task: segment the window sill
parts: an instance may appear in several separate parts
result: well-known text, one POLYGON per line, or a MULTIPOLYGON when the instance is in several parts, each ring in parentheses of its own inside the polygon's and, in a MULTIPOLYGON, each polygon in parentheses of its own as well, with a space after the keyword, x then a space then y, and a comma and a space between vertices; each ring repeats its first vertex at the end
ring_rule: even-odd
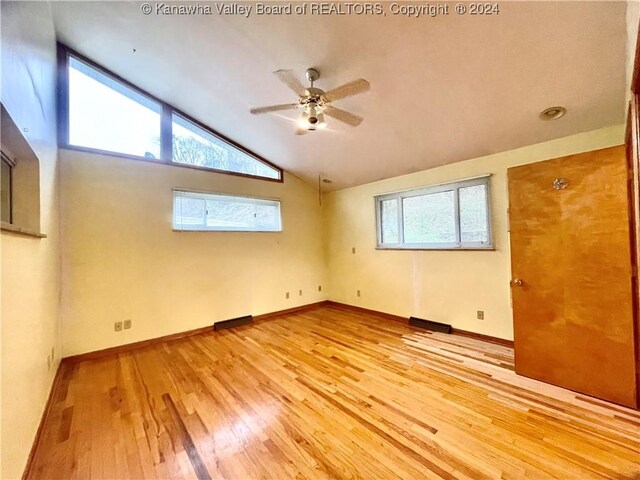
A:
POLYGON ((380 250, 383 251, 387 250, 394 251, 496 251, 496 247, 490 246, 492 247, 483 247, 449 248, 444 247, 440 248, 417 248, 403 247, 376 247, 376 250, 380 250))
POLYGON ((282 230, 235 230, 201 229, 177 229, 173 228, 171 231, 180 233, 184 232, 191 233, 195 232, 210 233, 282 233, 282 230))
POLYGON ((154 159, 133 155, 97 149, 89 147, 78 146, 70 144, 60 144, 59 148, 67 150, 93 154, 133 160, 161 165, 192 169, 220 174, 267 181, 279 183, 284 183, 284 174, 277 178, 266 177, 255 175, 194 165, 159 159, 154 159))
POLYGON ((0 230, 3 232, 7 232, 20 235, 27 236, 35 238, 46 238, 47 236, 46 234, 30 229, 5 222, 0 222, 0 230))

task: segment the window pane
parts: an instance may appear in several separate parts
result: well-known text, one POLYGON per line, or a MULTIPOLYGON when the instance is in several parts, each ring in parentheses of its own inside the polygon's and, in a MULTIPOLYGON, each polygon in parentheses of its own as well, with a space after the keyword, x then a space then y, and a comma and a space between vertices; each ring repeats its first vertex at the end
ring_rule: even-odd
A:
POLYGON ((419 188, 376 196, 377 236, 380 248, 436 249, 488 249, 492 246, 489 207, 489 187, 490 177, 486 176, 457 182, 419 188), (400 226, 396 227, 398 216, 402 217, 400 226))
POLYGON ((0 193, 1 199, 1 221, 9 223, 11 222, 11 166, 3 160, 1 162, 1 173, 0 177, 1 183, 0 193))
POLYGON ((207 207, 208 211, 207 220, 207 226, 214 227, 229 227, 245 229, 249 228, 254 225, 255 217, 255 205, 245 202, 219 197, 219 200, 207 200, 207 207))
POLYGON ((399 243, 398 226, 398 203, 397 199, 392 199, 390 200, 383 200, 380 205, 381 209, 381 222, 382 226, 381 239, 382 243, 399 243))
POLYGON ((280 179, 280 171, 258 160, 178 115, 174 114, 172 126, 173 161, 179 163, 228 171, 276 179, 280 179))
POLYGON ((69 144, 155 159, 160 159, 160 118, 161 106, 77 59, 70 57, 69 62, 69 144))
POLYGON ((174 195, 174 227, 190 227, 197 226, 204 227, 205 225, 206 213, 206 203, 204 199, 194 197, 178 195, 174 195))
POLYGON ((256 216, 255 225, 257 230, 271 230, 276 231, 280 230, 280 218, 279 205, 275 204, 256 204, 256 216))
POLYGON ((252 231, 281 231, 280 205, 279 201, 204 193, 174 191, 174 228, 188 230, 252 231))
POLYGON ((454 191, 446 191, 437 193, 411 197, 403 199, 403 219, 404 243, 456 243, 454 191))
POLYGON ((487 192, 486 185, 477 185, 459 189, 460 220, 461 242, 488 242, 487 201, 487 192))

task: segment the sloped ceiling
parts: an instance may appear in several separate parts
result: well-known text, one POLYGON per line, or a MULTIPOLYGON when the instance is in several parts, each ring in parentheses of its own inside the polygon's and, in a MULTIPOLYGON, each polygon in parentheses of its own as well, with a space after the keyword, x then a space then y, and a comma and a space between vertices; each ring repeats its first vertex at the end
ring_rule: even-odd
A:
POLYGON ((232 16, 213 15, 143 15, 138 2, 52 2, 57 34, 62 42, 298 176, 315 184, 318 175, 334 180, 331 188, 343 188, 624 122, 626 9, 625 2, 535 2, 501 2, 499 15, 485 16, 455 15, 415 18, 392 15, 386 3, 387 16, 328 15, 232 16), (294 135, 296 112, 255 116, 249 114, 249 107, 297 101, 294 95, 271 74, 282 67, 295 70, 303 81, 305 69, 313 65, 322 73, 317 85, 325 90, 364 76, 373 86, 368 93, 340 101, 336 105, 366 118, 357 129, 330 120, 329 128, 303 136, 294 135), (539 121, 538 112, 551 105, 564 105, 569 113, 559 121, 539 121))

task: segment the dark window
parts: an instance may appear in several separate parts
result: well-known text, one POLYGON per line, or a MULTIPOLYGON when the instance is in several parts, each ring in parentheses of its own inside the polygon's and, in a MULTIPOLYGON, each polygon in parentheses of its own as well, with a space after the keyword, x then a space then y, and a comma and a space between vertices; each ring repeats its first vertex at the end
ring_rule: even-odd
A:
POLYGON ((3 222, 12 223, 12 175, 13 163, 2 153, 0 178, 1 184, 0 188, 1 206, 1 216, 0 220, 3 222))

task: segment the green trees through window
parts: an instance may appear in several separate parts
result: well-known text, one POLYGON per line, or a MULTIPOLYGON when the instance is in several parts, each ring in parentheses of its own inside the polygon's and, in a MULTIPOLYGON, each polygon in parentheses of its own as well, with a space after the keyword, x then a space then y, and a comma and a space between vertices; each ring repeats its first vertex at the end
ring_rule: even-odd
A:
POLYGON ((280 172, 276 169, 259 161, 242 151, 229 145, 214 135, 181 116, 174 113, 172 117, 172 160, 177 163, 228 171, 257 176, 278 179, 280 172))
POLYGON ((492 249, 491 236, 489 198, 489 176, 486 177, 383 195, 376 197, 377 239, 378 248, 414 249, 492 249))
POLYGON ((174 230, 235 231, 253 231, 276 232, 282 231, 280 207, 280 202, 276 200, 219 194, 177 190, 173 191, 173 226, 174 230))

